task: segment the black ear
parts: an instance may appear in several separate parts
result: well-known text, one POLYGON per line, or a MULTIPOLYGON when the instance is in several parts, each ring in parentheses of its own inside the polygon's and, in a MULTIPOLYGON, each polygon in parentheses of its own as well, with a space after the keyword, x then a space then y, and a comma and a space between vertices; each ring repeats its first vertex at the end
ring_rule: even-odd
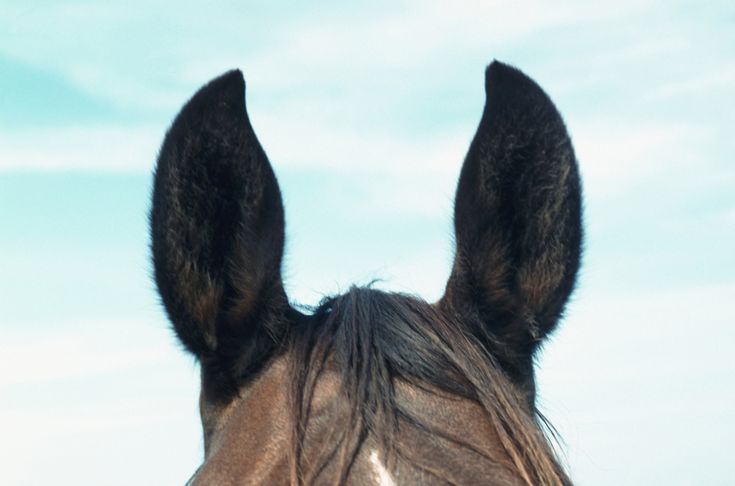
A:
POLYGON ((281 264, 284 242, 284 216, 279 188, 271 167, 253 131, 245 110, 245 85, 240 71, 231 71, 207 84, 184 106, 165 137, 158 159, 150 220, 155 278, 167 312, 181 341, 206 364, 226 369, 231 374, 243 373, 261 363, 275 348, 285 329, 284 318, 288 305, 281 278, 281 264))
POLYGON ((509 368, 530 366, 530 359, 537 343, 555 327, 574 285, 580 261, 582 234, 580 181, 573 148, 562 119, 550 99, 535 82, 518 70, 494 61, 486 70, 486 104, 480 124, 463 166, 457 188, 454 219, 456 238, 456 254, 453 270, 441 304, 457 313, 476 317, 489 341, 495 342, 495 350, 509 368))

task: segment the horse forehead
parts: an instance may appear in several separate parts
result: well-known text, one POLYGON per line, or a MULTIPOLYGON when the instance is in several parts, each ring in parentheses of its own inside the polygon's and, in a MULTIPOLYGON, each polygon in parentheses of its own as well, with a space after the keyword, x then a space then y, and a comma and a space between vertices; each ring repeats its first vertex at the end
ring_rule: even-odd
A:
MULTIPOLYGON (((220 484, 238 484, 243 480, 257 484, 286 484, 290 475, 289 455, 291 450, 293 421, 288 397, 291 387, 290 359, 287 355, 276 360, 227 407, 215 432, 205 461, 192 484, 197 485, 220 484)), ((396 440, 412 457, 410 462, 425 463, 423 467, 442 465, 451 469, 447 474, 458 481, 469 478, 493 476, 499 478, 505 474, 496 467, 504 454, 495 433, 478 404, 425 386, 418 386, 399 380, 396 384, 397 405, 422 421, 426 430, 403 429, 403 433, 396 440), (481 465, 485 458, 495 458, 492 464, 481 465), (466 447, 455 447, 458 440, 465 443, 466 447)), ((325 370, 317 381, 310 412, 308 436, 313 439, 305 452, 308 457, 312 448, 330 436, 329 431, 348 419, 347 402, 341 398, 341 383, 335 371, 325 370)), ((416 480, 424 484, 435 484, 431 479, 419 473, 412 465, 387 463, 376 441, 369 439, 357 458, 349 484, 388 486, 416 480)), ((509 480, 497 484, 514 484, 509 480)))
POLYGON ((217 424, 213 432, 204 463, 197 474, 193 485, 224 484, 232 484, 244 478, 263 479, 288 477, 287 453, 290 436, 288 417, 286 376, 287 368, 283 360, 276 360, 252 383, 243 389, 240 395, 224 408, 217 418, 217 424))
MULTIPOLYGON (((289 397, 291 382, 290 375, 291 363, 288 355, 275 360, 226 407, 220 413, 218 423, 213 433, 205 461, 192 484, 227 484, 235 478, 257 478, 257 482, 282 483, 290 474, 288 460, 291 446, 293 421, 289 397)), ((311 408, 313 423, 325 427, 333 424, 332 418, 339 414, 338 408, 342 402, 335 399, 340 389, 340 383, 335 372, 324 372, 317 382, 311 408)))

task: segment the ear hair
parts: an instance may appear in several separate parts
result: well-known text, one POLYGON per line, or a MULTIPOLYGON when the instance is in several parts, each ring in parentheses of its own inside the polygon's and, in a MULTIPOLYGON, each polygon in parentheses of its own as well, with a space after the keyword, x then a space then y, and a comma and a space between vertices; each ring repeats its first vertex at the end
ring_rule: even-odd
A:
POLYGON ((580 261, 582 235, 581 212, 581 185, 572 145, 561 117, 549 98, 535 82, 518 70, 494 61, 486 70, 486 103, 482 118, 462 169, 456 195, 454 222, 456 239, 456 251, 453 269, 441 305, 452 312, 471 316, 479 323, 477 331, 495 342, 509 367, 531 368, 531 356, 537 345, 556 325, 574 285, 580 261))
POLYGON ((150 219, 155 277, 163 302, 177 334, 185 346, 205 363, 217 362, 219 367, 232 368, 236 359, 241 372, 262 362, 274 349, 285 330, 284 318, 289 309, 281 278, 281 264, 284 242, 284 215, 279 188, 273 171, 252 129, 245 108, 245 85, 240 71, 230 71, 201 88, 181 110, 167 133, 158 158, 150 219))

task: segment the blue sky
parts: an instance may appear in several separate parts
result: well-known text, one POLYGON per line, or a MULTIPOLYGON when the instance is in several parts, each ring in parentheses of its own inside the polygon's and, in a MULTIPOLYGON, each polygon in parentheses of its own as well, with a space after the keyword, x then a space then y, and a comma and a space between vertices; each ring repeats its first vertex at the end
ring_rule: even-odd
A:
POLYGON ((514 64, 536 79, 555 100, 572 134, 584 178, 588 236, 585 266, 565 322, 539 360, 540 405, 562 434, 569 468, 579 484, 732 484, 729 447, 735 430, 735 363, 728 357, 735 332, 735 256, 735 138, 735 6, 732 2, 624 1, 606 3, 518 1, 428 2, 247 2, 29 2, 0 1, 0 305, 0 445, 6 484, 182 484, 198 464, 202 451, 197 411, 198 370, 169 332, 150 278, 146 222, 151 172, 164 131, 183 103, 201 84, 230 68, 240 67, 246 76, 249 116, 281 182, 288 215, 287 286, 292 299, 303 303, 377 277, 384 288, 415 292, 431 300, 440 296, 451 264, 451 212, 454 183, 483 106, 483 69, 494 58, 514 64))

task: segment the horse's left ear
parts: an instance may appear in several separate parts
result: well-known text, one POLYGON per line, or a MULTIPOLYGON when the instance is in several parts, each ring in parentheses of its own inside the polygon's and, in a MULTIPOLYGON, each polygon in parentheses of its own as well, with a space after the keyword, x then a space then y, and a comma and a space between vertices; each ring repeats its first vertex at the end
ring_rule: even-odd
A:
POLYGON ((182 343, 201 360, 204 367, 215 368, 222 372, 221 380, 236 380, 261 364, 272 354, 285 330, 285 317, 289 309, 281 278, 281 264, 284 242, 284 217, 280 192, 274 173, 254 133, 245 110, 245 88, 242 73, 234 70, 212 81, 195 94, 178 115, 166 136, 158 159, 150 220, 155 277, 165 308, 182 343))
POLYGON ((537 343, 555 327, 574 285, 580 259, 582 237, 580 180, 573 148, 561 117, 549 98, 535 82, 519 71, 495 61, 486 71, 486 104, 480 124, 462 169, 456 195, 454 220, 456 241, 456 253, 453 270, 440 306, 480 324, 476 328, 484 337, 513 375, 520 375, 520 381, 527 379, 532 355, 537 343))

